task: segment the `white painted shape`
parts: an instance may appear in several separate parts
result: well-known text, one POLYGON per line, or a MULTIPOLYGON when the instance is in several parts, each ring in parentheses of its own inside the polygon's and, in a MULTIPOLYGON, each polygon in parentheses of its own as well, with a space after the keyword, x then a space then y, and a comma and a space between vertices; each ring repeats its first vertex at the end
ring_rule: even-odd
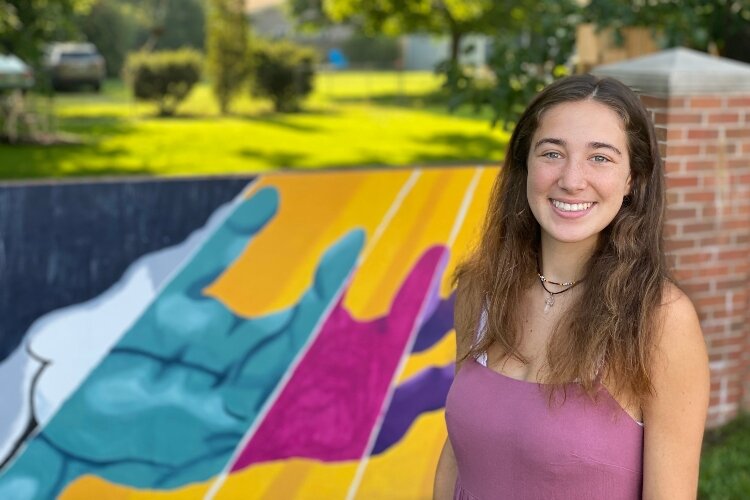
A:
POLYGON ((16 351, 0 364, 0 379, 14 382, 0 385, 0 401, 4 402, 0 415, 0 462, 8 455, 24 431, 31 416, 30 403, 34 405, 33 412, 40 426, 44 426, 79 385, 144 311, 161 289, 193 254, 224 221, 234 209, 254 188, 255 182, 245 192, 216 210, 204 226, 194 231, 184 242, 145 255, 138 259, 126 270, 121 279, 100 295, 88 301, 58 309, 43 316, 33 323, 16 351), (27 352, 28 347, 36 355, 50 362, 39 378, 32 402, 29 396, 33 379, 42 365, 27 352))
MULTIPOLYGON (((33 325, 29 334, 29 348, 36 356, 51 361, 38 381, 34 395, 34 412, 39 424, 44 426, 59 408, 62 403, 80 384, 142 313, 155 296, 159 283, 153 283, 143 262, 139 262, 126 277, 98 297, 88 302, 52 312, 33 325)), ((171 262, 172 267, 176 266, 178 262, 171 262)))

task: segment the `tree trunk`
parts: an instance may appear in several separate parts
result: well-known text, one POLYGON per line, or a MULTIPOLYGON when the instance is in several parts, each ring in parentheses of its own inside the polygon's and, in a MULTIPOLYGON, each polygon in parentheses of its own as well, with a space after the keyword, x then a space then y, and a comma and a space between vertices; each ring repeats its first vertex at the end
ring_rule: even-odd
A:
POLYGON ((168 6, 168 0, 160 0, 158 4, 155 7, 153 13, 154 18, 152 22, 152 25, 149 30, 149 35, 146 41, 140 50, 146 52, 152 52, 155 48, 158 41, 164 33, 165 29, 164 21, 166 17, 166 13, 168 6))
POLYGON ((463 33, 458 30, 457 26, 453 25, 452 24, 450 36, 450 62, 452 67, 456 67, 458 65, 459 59, 460 44, 463 36, 463 33))
POLYGON ((451 68, 457 68, 459 62, 460 44, 464 34, 464 28, 452 15, 450 11, 446 6, 444 2, 439 2, 441 14, 448 29, 450 36, 449 58, 448 63, 451 68))

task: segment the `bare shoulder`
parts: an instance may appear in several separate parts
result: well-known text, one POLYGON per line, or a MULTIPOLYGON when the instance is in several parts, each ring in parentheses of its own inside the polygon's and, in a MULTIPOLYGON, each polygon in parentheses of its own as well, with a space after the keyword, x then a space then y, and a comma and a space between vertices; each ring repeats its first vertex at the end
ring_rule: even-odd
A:
POLYGON ((707 393, 709 383, 708 356, 699 318, 692 301, 685 293, 672 283, 666 283, 658 316, 659 322, 652 360, 651 373, 655 391, 656 401, 668 401, 679 394, 685 394, 684 389, 691 393, 707 393))
MULTIPOLYGON (((690 353, 701 358, 705 357, 706 352, 704 339, 700 325, 699 317, 693 304, 689 297, 673 283, 667 282, 665 286, 659 315, 661 323, 656 341, 657 353, 661 353, 669 358, 675 357, 677 355, 690 353)), ((663 360, 663 356, 656 356, 655 361, 659 364, 659 359, 663 360)))

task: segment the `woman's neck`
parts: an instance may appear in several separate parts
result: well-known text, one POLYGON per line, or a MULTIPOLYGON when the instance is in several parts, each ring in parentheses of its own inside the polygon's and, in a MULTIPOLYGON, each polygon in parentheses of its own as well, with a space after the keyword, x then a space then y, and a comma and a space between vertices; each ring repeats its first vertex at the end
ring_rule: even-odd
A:
POLYGON ((541 252, 540 273, 550 280, 562 283, 580 280, 584 278, 586 265, 595 250, 595 241, 585 241, 573 243, 564 243, 542 235, 541 242, 541 252))

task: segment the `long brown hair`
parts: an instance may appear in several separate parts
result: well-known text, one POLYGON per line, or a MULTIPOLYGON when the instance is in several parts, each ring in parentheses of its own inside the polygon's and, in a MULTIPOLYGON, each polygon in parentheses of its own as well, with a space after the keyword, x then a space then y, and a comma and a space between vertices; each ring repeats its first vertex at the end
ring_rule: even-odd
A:
POLYGON ((594 392, 597 377, 603 366, 608 378, 616 381, 615 391, 625 393, 639 402, 653 391, 649 368, 656 332, 659 327, 659 309, 665 284, 669 278, 663 247, 663 226, 665 203, 663 168, 653 124, 648 113, 635 93, 617 80, 577 74, 552 83, 534 98, 520 118, 511 137, 505 160, 493 187, 480 241, 471 255, 457 267, 452 281, 457 287, 456 330, 465 352, 459 362, 469 356, 477 356, 495 342, 507 356, 527 362, 518 350, 522 320, 519 306, 525 291, 536 282, 537 261, 540 253, 540 226, 531 212, 526 195, 527 165, 530 143, 544 113, 557 104, 591 99, 609 107, 621 117, 627 137, 631 172, 631 190, 613 221, 601 232, 596 249, 586 266, 585 288, 552 333, 546 352, 545 381, 555 388, 576 380, 590 393, 594 392), (488 313, 481 341, 473 340, 484 307, 488 313))

